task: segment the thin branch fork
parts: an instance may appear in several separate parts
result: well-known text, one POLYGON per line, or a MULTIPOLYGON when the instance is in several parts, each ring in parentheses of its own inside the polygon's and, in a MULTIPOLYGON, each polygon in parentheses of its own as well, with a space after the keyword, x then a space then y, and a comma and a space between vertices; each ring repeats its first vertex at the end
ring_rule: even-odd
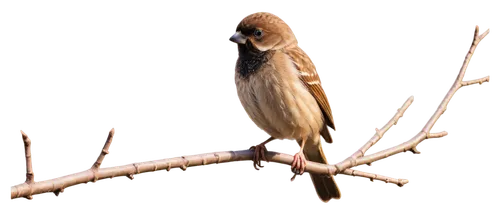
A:
MULTIPOLYGON (((111 144, 114 134, 115 131, 114 128, 112 128, 108 135, 108 137, 102 150, 96 161, 92 166, 90 169, 93 173, 93 182, 95 182, 98 180, 98 176, 96 175, 99 170, 100 166, 102 163, 104 159, 105 155, 109 154, 109 148, 111 144)), ((58 195, 58 193, 55 194, 58 195)))
MULTIPOLYGON (((472 42, 469 44, 470 50, 465 56, 454 80, 441 100, 436 108, 428 119, 423 122, 425 122, 421 129, 409 139, 396 145, 365 155, 368 150, 381 141, 381 133, 384 133, 388 131, 386 127, 378 131, 376 136, 365 143, 367 145, 362 145, 359 150, 355 152, 349 157, 339 162, 335 163, 332 171, 332 175, 338 174, 349 168, 366 165, 395 155, 402 154, 408 151, 418 152, 418 145, 422 142, 436 138, 443 138, 448 136, 448 131, 432 132, 441 117, 446 113, 447 105, 456 97, 459 90, 464 87, 469 87, 475 85, 485 84, 492 81, 492 76, 488 75, 478 77, 471 79, 464 79, 468 68, 470 68, 470 64, 473 56, 481 44, 489 34, 491 29, 490 27, 486 28, 485 32, 481 33, 482 29, 479 25, 475 25, 472 37, 472 42)), ((403 106, 408 107, 404 101, 403 106)), ((395 121, 389 121, 390 124, 395 121)))
POLYGON ((346 160, 355 159, 364 156, 367 150, 377 143, 390 128, 394 125, 396 125, 398 120, 402 117, 404 113, 412 103, 414 100, 414 96, 410 96, 406 101, 401 108, 398 109, 397 112, 390 121, 379 130, 377 127, 375 130, 376 132, 374 136, 362 147, 358 150, 346 160))
POLYGON ((114 134, 115 131, 114 128, 109 132, 108 137, 102 150, 96 161, 91 168, 91 169, 96 170, 98 170, 104 159, 105 155, 109 154, 109 148, 111 144, 114 134))
POLYGON ((86 183, 90 181, 96 182, 98 179, 97 173, 98 175, 99 168, 103 160, 105 155, 109 153, 108 150, 111 144, 114 134, 114 127, 109 133, 108 137, 102 150, 96 161, 89 170, 55 179, 39 182, 34 183, 34 176, 32 168, 31 159, 31 152, 30 148, 31 144, 31 141, 25 133, 21 131, 23 139, 25 146, 27 173, 26 175, 27 179, 25 183, 12 187, 11 192, 11 198, 24 197, 31 199, 33 194, 38 194, 46 192, 53 192, 57 197, 60 193, 64 192, 64 188, 68 186, 72 186, 71 183, 74 185, 82 183, 86 183), (65 181, 61 185, 57 185, 48 181, 54 181, 59 180, 65 181), (89 173, 93 174, 87 178, 92 179, 90 180, 83 179, 78 176, 88 176, 89 173), (63 178, 76 179, 69 182, 63 178), (50 191, 46 191, 51 184, 50 191), (84 182, 79 181, 84 180, 84 182))

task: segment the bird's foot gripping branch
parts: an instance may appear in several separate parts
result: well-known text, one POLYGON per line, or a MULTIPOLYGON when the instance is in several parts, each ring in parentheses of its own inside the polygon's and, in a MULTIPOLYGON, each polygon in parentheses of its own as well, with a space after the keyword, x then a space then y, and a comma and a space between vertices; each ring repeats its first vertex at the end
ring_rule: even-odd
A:
MULTIPOLYGON (((95 182, 102 179, 124 176, 133 179, 135 174, 163 170, 168 171, 172 168, 180 168, 184 170, 191 166, 196 166, 236 161, 253 160, 255 150, 249 150, 218 152, 157 160, 106 168, 99 168, 109 150, 114 134, 114 128, 109 133, 104 146, 95 163, 88 170, 65 176, 43 181, 35 182, 31 156, 31 141, 23 131, 22 138, 24 142, 26 162, 26 182, 11 187, 11 199, 23 197, 31 199, 33 195, 49 192, 58 195, 70 186, 90 182, 95 182)), ((466 56, 462 67, 454 83, 435 112, 421 130, 414 136, 407 141, 393 147, 369 155, 365 154, 373 145, 377 143, 390 128, 396 124, 413 101, 413 97, 409 98, 384 127, 377 129, 375 135, 357 151, 343 161, 332 165, 323 164, 307 161, 305 171, 312 173, 336 175, 341 174, 364 177, 374 180, 378 180, 403 186, 409 180, 392 178, 385 176, 355 170, 351 168, 364 164, 369 164, 396 154, 408 151, 419 153, 416 148, 418 144, 429 138, 438 138, 448 135, 445 131, 435 133, 430 130, 445 111, 449 102, 455 93, 461 87, 489 81, 489 76, 474 80, 463 81, 468 64, 479 42, 488 34, 489 30, 480 35, 478 33, 479 29, 476 25, 473 42, 466 56)), ((266 152, 265 156, 268 161, 291 165, 293 160, 293 156, 275 152, 266 152)))

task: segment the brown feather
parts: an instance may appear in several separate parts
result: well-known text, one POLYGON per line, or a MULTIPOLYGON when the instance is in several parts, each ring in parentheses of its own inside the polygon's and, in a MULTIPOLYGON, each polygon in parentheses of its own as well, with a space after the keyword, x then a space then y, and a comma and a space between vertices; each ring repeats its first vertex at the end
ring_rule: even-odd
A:
MULTIPOLYGON (((290 57, 294 63, 297 69, 300 73, 300 78, 309 91, 314 97, 318 103, 322 111, 323 115, 326 125, 330 127, 335 130, 332 113, 328 100, 324 91, 321 85, 321 81, 314 65, 311 60, 304 51, 297 46, 294 46, 286 48, 286 52, 290 57)), ((321 132, 324 139, 330 138, 328 130, 321 132)), ((325 127, 323 130, 327 129, 325 127)))
MULTIPOLYGON (((340 199, 341 193, 335 181, 333 176, 329 175, 326 175, 310 173, 310 175, 318 195, 323 202, 328 202, 332 198, 336 199, 340 199)), ((328 164, 325 156, 323 152, 321 144, 309 146, 304 147, 304 154, 307 160, 312 161, 319 163, 328 164)))

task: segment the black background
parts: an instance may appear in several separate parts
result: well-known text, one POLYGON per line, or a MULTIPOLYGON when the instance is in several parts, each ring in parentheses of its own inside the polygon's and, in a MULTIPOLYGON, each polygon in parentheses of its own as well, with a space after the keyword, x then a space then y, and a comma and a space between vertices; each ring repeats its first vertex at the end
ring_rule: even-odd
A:
MULTIPOLYGON (((279 7, 283 16, 297 16, 297 30, 305 33, 306 39, 302 44, 322 58, 321 71, 329 73, 329 88, 337 88, 337 119, 345 121, 345 136, 337 137, 337 151, 349 151, 352 143, 359 143, 359 136, 367 134, 366 120, 382 120, 382 112, 392 111, 391 104, 397 104, 410 88, 417 88, 418 99, 417 112, 409 115, 409 121, 425 119, 423 112, 432 112, 431 97, 441 95, 439 89, 447 87, 447 73, 454 70, 455 48, 463 48, 467 33, 471 31, 471 16, 481 16, 481 23, 498 23, 491 14, 480 10, 447 10, 435 8, 395 10, 379 4, 380 9, 366 11, 351 6, 297 5, 285 4, 256 4, 215 6, 201 5, 197 8, 166 6, 125 6, 55 9, 30 11, 20 8, 17 15, 9 18, 13 30, 8 31, 10 49, 6 61, 15 65, 7 70, 15 73, 12 77, 3 79, 3 85, 9 85, 4 122, 5 128, 0 129, 4 150, 5 176, 23 176, 23 171, 15 157, 17 139, 12 135, 15 127, 33 128, 33 134, 43 138, 40 176, 55 175, 55 168, 77 168, 81 159, 86 159, 88 151, 95 149, 96 136, 103 136, 103 119, 121 119, 121 152, 113 153, 113 159, 134 159, 137 151, 163 152, 172 151, 191 151, 191 144, 255 143, 255 130, 247 128, 247 122, 239 119, 239 114, 229 112, 230 50, 222 47, 222 33, 232 31, 231 16, 239 16, 239 9, 247 7, 279 7)), ((425 161, 395 161, 393 167, 401 168, 401 175, 417 175, 417 193, 385 193, 383 185, 345 185, 345 208, 397 209, 462 206, 475 206, 487 199, 486 192, 494 187, 494 179, 486 180, 488 160, 497 151, 491 148, 495 142, 496 114, 495 100, 497 89, 474 89, 472 97, 457 97, 457 113, 450 112, 448 121, 441 122, 443 128, 450 127, 459 129, 459 137, 450 137, 447 145, 426 145, 425 161)), ((33 201, 33 207, 54 209, 83 208, 98 210, 102 208, 144 211, 179 209, 190 211, 207 206, 212 209, 238 208, 251 210, 311 208, 311 192, 304 192, 302 185, 286 185, 287 169, 266 169, 264 177, 249 177, 246 169, 200 169, 201 176, 185 177, 147 177, 145 185, 100 185, 95 193, 67 193, 62 201, 33 201)), ((498 41, 489 41, 489 47, 481 50, 481 64, 474 66, 474 72, 497 72, 498 41)))

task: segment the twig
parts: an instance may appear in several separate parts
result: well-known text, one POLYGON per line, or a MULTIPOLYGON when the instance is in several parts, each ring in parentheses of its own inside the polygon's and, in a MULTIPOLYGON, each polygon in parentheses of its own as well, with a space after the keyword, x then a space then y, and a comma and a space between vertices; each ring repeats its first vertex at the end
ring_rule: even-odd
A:
POLYGON ((462 86, 465 86, 480 83, 478 84, 482 84, 484 82, 489 82, 489 76, 485 77, 479 79, 467 81, 462 81, 462 86))
MULTIPOLYGON (((25 183, 29 185, 33 184, 34 182, 34 173, 32 167, 31 147, 31 141, 27 135, 21 130, 21 132, 25 148, 26 168, 26 179, 25 183)), ((32 199, 32 195, 31 194, 29 195, 23 196, 30 200, 32 199)))
POLYGON ((116 133, 119 131, 114 128, 110 128, 110 129, 106 131, 106 138, 97 157, 92 165, 92 168, 97 169, 101 167, 111 153, 111 148, 113 147, 115 140, 116 133))
MULTIPOLYGON (((54 192, 61 192, 67 188, 95 181, 96 180, 100 181, 125 177, 134 177, 138 175, 164 171, 171 171, 172 169, 193 167, 210 165, 214 164, 250 162, 253 158, 254 150, 236 150, 209 152, 170 158, 156 158, 156 160, 134 161, 113 166, 103 166, 98 170, 94 170, 87 168, 80 171, 57 176, 53 178, 40 180, 30 185, 25 183, 9 185, 9 198, 22 198, 31 195, 41 195, 54 192)), ((369 178, 400 186, 408 185, 409 180, 401 178, 394 178, 363 170, 355 170, 349 169, 344 171, 343 175, 369 178)), ((266 152, 266 157, 271 163, 291 165, 293 160, 293 156, 289 154, 276 152, 266 152)), ((306 172, 319 174, 330 175, 333 166, 330 165, 307 161, 306 168, 306 172)))
POLYGON ((25 148, 26 167, 26 183, 30 184, 34 182, 34 173, 32 167, 31 148, 31 141, 27 135, 21 130, 21 132, 25 148))
POLYGON ((363 172, 358 170, 346 169, 341 173, 347 175, 363 177, 368 178, 373 182, 375 180, 379 180, 388 183, 392 183, 397 185, 400 187, 402 187, 409 182, 407 179, 398 179, 392 178, 385 176, 371 173, 363 172))
POLYGON ((427 133, 426 139, 427 137, 427 139, 432 138, 438 138, 446 136, 448 133, 445 131, 441 131, 443 132, 435 133, 427 133))
POLYGON ((402 117, 404 113, 414 100, 414 96, 410 96, 406 101, 401 108, 398 109, 396 113, 386 125, 384 125, 382 129, 376 129, 376 132, 374 136, 362 147, 347 159, 345 160, 351 159, 355 159, 364 156, 367 150, 377 143, 390 128, 394 125, 396 125, 398 120, 402 117))
MULTIPOLYGON (((429 133, 432 128, 441 115, 444 113, 450 100, 457 90, 463 86, 465 86, 462 81, 469 63, 472 56, 477 46, 482 39, 489 33, 489 29, 482 34, 478 36, 479 28, 480 27, 476 26, 474 36, 474 38, 469 51, 466 56, 462 66, 456 80, 434 114, 429 120, 422 130, 425 133, 429 133)), ((466 81, 465 84, 469 85, 475 83, 483 82, 485 81, 489 81, 489 76, 479 79, 483 81, 475 80, 471 82, 466 81)))
POLYGON ((491 81, 491 75, 489 78, 483 77, 476 78, 473 80, 468 80, 464 82, 464 78, 466 73, 467 68, 469 68, 473 54, 475 54, 479 46, 487 37, 491 28, 487 28, 485 32, 480 33, 480 27, 476 24, 474 31, 470 47, 470 51, 466 54, 462 64, 458 71, 455 79, 441 100, 441 101, 422 127, 415 135, 406 141, 382 150, 377 151, 363 157, 357 158, 350 158, 334 164, 333 173, 339 173, 346 169, 364 165, 390 157, 395 155, 404 153, 407 151, 414 151, 418 150, 417 146, 425 140, 434 138, 437 136, 447 136, 446 132, 432 133, 431 131, 436 125, 444 114, 448 105, 456 95, 461 88, 468 85, 481 83, 482 85, 488 81, 491 81))

